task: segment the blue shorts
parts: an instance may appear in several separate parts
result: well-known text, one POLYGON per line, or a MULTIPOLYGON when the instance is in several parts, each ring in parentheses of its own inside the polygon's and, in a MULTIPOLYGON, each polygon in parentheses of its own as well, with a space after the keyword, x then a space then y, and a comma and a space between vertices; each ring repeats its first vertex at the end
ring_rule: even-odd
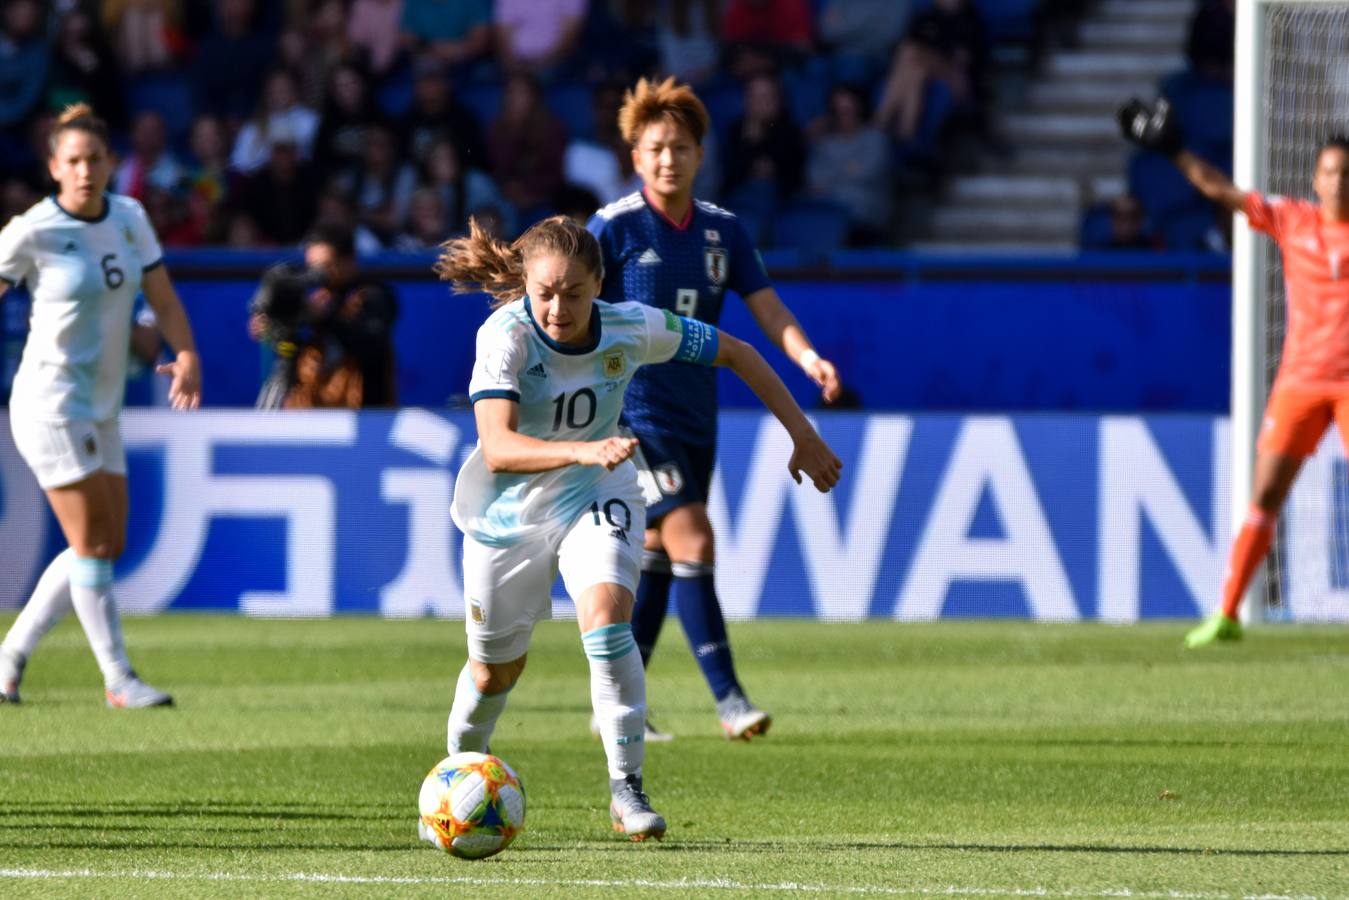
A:
POLYGON ((715 443, 705 445, 688 443, 672 437, 647 432, 633 431, 640 443, 639 454, 633 461, 637 466, 647 505, 647 526, 652 527, 666 514, 673 510, 690 504, 707 502, 711 475, 715 463, 716 449, 715 443))

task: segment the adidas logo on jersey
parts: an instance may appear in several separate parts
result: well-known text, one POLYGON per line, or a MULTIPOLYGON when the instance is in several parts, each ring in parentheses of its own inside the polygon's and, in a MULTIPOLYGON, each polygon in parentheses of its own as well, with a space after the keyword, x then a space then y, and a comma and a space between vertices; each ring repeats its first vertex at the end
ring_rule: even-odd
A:
POLYGON ((64 253, 78 252, 78 244, 72 240, 68 240, 62 251, 64 253))
POLYGON ((541 378, 548 378, 547 373, 542 363, 539 363, 526 370, 525 374, 528 375, 541 378))
POLYGON ((637 258, 637 264, 642 265, 653 265, 661 263, 662 260, 653 248, 648 248, 637 258))

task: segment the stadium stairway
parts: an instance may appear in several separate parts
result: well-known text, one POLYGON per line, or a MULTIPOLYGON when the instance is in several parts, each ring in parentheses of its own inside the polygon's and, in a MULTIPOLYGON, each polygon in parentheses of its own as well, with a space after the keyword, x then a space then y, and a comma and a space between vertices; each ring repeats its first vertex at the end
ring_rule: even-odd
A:
POLYGON ((1016 92, 1001 91, 994 120, 1010 149, 1010 153, 982 153, 972 174, 959 174, 948 182, 915 248, 927 250, 1064 252, 1076 249, 1082 209, 1124 191, 1128 152, 1118 135, 1113 112, 1129 96, 1153 97, 1160 78, 1184 66, 1183 49, 1195 0, 1101 0, 1080 23, 1075 47, 1048 51, 1035 74, 1016 92))

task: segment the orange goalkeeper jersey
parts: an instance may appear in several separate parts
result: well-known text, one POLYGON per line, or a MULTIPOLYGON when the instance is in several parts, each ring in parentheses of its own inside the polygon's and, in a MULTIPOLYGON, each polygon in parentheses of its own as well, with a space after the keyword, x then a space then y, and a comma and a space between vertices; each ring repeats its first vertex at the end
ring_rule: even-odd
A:
POLYGON ((1349 388, 1349 223, 1322 222, 1319 205, 1306 200, 1264 196, 1255 191, 1246 195, 1245 210, 1251 227, 1273 236, 1282 251, 1286 299, 1286 330, 1278 379, 1279 383, 1314 388, 1349 388))

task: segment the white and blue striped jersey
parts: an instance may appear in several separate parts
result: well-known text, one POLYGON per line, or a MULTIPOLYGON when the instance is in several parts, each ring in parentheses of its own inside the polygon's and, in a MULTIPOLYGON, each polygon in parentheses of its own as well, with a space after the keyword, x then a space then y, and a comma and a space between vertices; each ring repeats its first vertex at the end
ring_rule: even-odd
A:
MULTIPOLYGON (((519 403, 517 432, 538 439, 564 441, 594 441, 617 435, 625 390, 639 366, 673 360, 709 367, 717 357, 717 330, 704 323, 636 303, 593 303, 589 341, 585 346, 565 346, 553 340, 536 324, 526 297, 498 308, 478 331, 476 358, 469 390, 472 403, 487 398, 505 398, 519 403)), ((487 546, 509 546, 575 521, 593 501, 594 487, 609 474, 603 466, 571 465, 535 474, 493 473, 486 467, 480 443, 459 472, 452 509, 453 520, 466 535, 487 546)), ((630 461, 621 465, 636 483, 636 472, 630 461)))
MULTIPOLYGON (((636 192, 599 210, 587 225, 600 244, 605 272, 600 298, 611 302, 634 301, 715 325, 719 322, 728 289, 743 298, 771 284, 749 234, 734 213, 699 199, 692 203, 686 220, 676 224, 652 206, 643 192, 636 192)), ((627 391, 625 418, 638 433, 655 433, 698 445, 713 444, 717 431, 717 393, 715 372, 677 364, 649 367, 638 374, 627 391)))
POLYGON ((107 194, 103 215, 93 220, 63 210, 53 195, 11 220, 0 233, 0 278, 12 285, 26 281, 31 297, 31 328, 12 387, 10 407, 25 417, 53 421, 86 420, 102 421, 116 417, 121 408, 125 386, 132 309, 145 272, 162 263, 162 250, 141 204, 133 198, 107 194))

